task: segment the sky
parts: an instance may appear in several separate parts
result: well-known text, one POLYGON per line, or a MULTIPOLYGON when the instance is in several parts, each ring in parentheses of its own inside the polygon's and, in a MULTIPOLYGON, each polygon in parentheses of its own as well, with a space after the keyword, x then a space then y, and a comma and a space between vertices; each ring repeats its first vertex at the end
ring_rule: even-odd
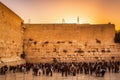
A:
POLYGON ((17 14, 23 19, 25 23, 62 23, 63 18, 66 24, 67 23, 77 23, 77 18, 79 15, 79 23, 81 23, 88 24, 86 23, 95 24, 106 24, 110 22, 116 25, 116 30, 120 30, 120 0, 0 0, 3 3, 17 14))

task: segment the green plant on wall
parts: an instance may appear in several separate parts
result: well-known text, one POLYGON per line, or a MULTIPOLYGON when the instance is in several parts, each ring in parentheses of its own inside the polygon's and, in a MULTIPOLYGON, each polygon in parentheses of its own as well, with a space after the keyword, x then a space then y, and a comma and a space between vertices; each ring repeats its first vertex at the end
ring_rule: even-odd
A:
POLYGON ((114 42, 116 43, 120 43, 120 31, 116 32, 115 35, 114 42))
POLYGON ((116 57, 112 56, 111 59, 114 60, 115 58, 116 57))
POLYGON ((64 49, 63 52, 66 53, 67 53, 67 50, 64 49))
POLYGON ((103 53, 107 52, 103 49, 103 50, 100 51, 103 53))
POLYGON ((53 62, 56 63, 58 62, 56 58, 53 58, 53 62))
POLYGON ((25 59, 26 55, 24 51, 23 52, 20 56, 22 59, 25 59))

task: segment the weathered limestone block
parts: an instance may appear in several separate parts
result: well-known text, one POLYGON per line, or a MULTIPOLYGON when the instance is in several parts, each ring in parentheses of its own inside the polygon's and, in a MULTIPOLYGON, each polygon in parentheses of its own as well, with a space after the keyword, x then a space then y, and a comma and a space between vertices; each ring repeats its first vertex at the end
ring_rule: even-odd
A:
POLYGON ((9 63, 9 60, 13 61, 18 59, 14 59, 17 57, 20 57, 20 54, 23 52, 22 47, 23 39, 22 26, 23 20, 11 10, 3 4, 0 2, 0 61, 2 60, 3 62, 7 62, 7 59, 9 63))
MULTIPOLYGON (((33 62, 37 60, 38 62, 44 61, 40 58, 48 58, 44 60, 52 61, 52 58, 57 57, 55 58, 60 58, 60 61, 71 61, 75 59, 76 57, 77 61, 83 59, 87 57, 87 59, 85 60, 95 57, 100 57, 98 56, 104 57, 106 57, 99 54, 101 54, 101 50, 105 49, 106 51, 110 49, 109 46, 109 44, 114 43, 115 29, 115 28, 114 24, 92 24, 94 25, 86 24, 24 24, 25 29, 24 36, 24 41, 25 39, 24 46, 25 46, 24 50, 27 55, 28 59, 31 59, 32 61, 33 62), (90 57, 88 56, 89 52, 91 56, 90 57), (66 60, 63 59, 66 58, 66 60)), ((112 47, 111 51, 116 49, 114 49, 112 47)), ((96 60, 94 59, 93 59, 94 61, 96 60)))

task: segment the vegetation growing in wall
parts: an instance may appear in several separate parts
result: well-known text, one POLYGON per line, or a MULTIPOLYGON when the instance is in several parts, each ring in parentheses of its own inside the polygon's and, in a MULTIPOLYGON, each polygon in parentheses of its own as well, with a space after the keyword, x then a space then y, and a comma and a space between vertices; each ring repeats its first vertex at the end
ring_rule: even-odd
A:
POLYGON ((96 57, 94 58, 98 60, 98 57, 96 57))
POLYGON ((79 50, 76 52, 80 53, 84 53, 84 51, 83 50, 79 50))
POLYGON ((110 53, 111 52, 108 48, 107 52, 110 53))
POLYGON ((53 63, 57 63, 58 62, 56 58, 53 58, 53 63))
POLYGON ((38 42, 34 41, 34 45, 38 44, 36 43, 38 42))
POLYGON ((58 44, 63 43, 65 43, 65 41, 57 41, 58 44))
POLYGON ((67 53, 67 50, 63 50, 64 53, 67 53))
POLYGON ((94 53, 97 51, 93 50, 91 51, 94 53))
POLYGON ((50 42, 47 41, 45 42, 44 43, 44 44, 48 44, 50 42))
POLYGON ((53 48, 53 52, 57 52, 56 48, 53 48))
POLYGON ((24 51, 23 52, 20 56, 22 59, 25 59, 26 55, 24 51))
POLYGON ((90 53, 90 51, 87 52, 90 53))
POLYGON ((58 45, 60 42, 61 41, 57 41, 58 45))
POLYGON ((96 43, 101 44, 101 41, 97 39, 96 38, 96 43))
POLYGON ((114 40, 115 43, 120 43, 120 31, 118 32, 116 32, 114 40))
POLYGON ((100 51, 103 53, 107 52, 103 49, 103 50, 100 51))
POLYGON ((81 48, 80 48, 77 50, 73 52, 78 53, 84 53, 83 49, 82 51, 81 48))
POLYGON ((33 39, 29 38, 29 41, 33 41, 33 39))
POLYGON ((116 57, 112 56, 111 59, 114 60, 115 58, 116 57))
POLYGON ((72 41, 69 41, 69 44, 72 44, 72 41))

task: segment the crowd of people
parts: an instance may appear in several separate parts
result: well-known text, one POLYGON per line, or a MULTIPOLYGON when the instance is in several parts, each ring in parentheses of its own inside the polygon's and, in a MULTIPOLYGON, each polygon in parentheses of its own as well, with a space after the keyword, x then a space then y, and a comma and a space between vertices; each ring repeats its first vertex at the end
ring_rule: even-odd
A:
POLYGON ((46 75, 47 76, 53 76, 54 73, 57 72, 55 73, 59 73, 62 75, 60 76, 65 76, 67 77, 69 75, 76 76, 78 74, 86 74, 99 76, 104 77, 105 73, 107 72, 111 72, 118 73, 119 71, 120 62, 116 61, 108 62, 103 61, 105 62, 81 62, 77 63, 79 62, 74 62, 68 63, 64 62, 48 63, 44 63, 34 64, 30 63, 22 64, 15 66, 9 66, 9 67, 6 65, 1 67, 0 70, 0 74, 3 75, 7 73, 5 72, 11 72, 15 73, 18 72, 29 73, 29 72, 32 68, 33 75, 38 76, 46 75))

